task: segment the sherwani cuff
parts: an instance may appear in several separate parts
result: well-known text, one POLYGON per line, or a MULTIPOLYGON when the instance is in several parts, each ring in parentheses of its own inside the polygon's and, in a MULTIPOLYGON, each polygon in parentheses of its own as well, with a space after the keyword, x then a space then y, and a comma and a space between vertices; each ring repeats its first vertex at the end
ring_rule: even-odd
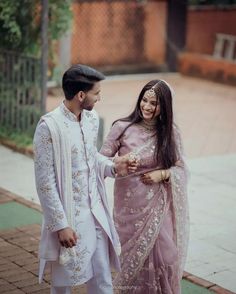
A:
POLYGON ((115 178, 115 170, 114 166, 115 166, 113 162, 109 160, 108 162, 110 163, 107 165, 106 164, 105 171, 105 177, 108 177, 115 178))
POLYGON ((60 223, 54 224, 49 224, 46 226, 47 228, 50 232, 54 232, 70 227, 66 219, 62 220, 60 223))

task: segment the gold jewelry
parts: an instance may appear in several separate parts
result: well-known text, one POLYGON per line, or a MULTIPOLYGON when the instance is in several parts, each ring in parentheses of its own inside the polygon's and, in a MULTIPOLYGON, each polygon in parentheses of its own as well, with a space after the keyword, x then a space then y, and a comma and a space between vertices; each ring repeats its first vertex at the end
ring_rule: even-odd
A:
POLYGON ((163 182, 166 178, 166 171, 165 170, 161 170, 161 179, 163 182))
POLYGON ((149 98, 155 97, 156 95, 154 89, 154 85, 152 88, 146 91, 145 96, 149 98))
POLYGON ((168 170, 166 170, 166 176, 164 181, 166 182, 164 183, 169 183, 170 181, 170 171, 168 170))
POLYGON ((150 89, 146 91, 145 96, 149 98, 153 97, 157 97, 156 96, 155 90, 154 90, 157 85, 158 85, 159 81, 157 83, 153 85, 150 89))
POLYGON ((139 122, 139 125, 146 129, 148 131, 155 131, 156 129, 156 125, 157 119, 154 119, 150 121, 143 120, 139 122))

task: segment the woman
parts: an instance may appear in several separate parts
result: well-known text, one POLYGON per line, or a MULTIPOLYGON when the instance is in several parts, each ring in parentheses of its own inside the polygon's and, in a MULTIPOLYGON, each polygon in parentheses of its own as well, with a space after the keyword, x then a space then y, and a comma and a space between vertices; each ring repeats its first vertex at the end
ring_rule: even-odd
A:
POLYGON ((114 192, 114 218, 122 246, 121 261, 122 271, 115 277, 114 286, 120 293, 140 293, 177 294, 181 292, 180 282, 182 277, 188 242, 188 215, 186 190, 187 178, 186 167, 183 160, 183 153, 181 140, 179 132, 173 121, 172 102, 172 93, 168 84, 162 80, 152 80, 144 86, 139 96, 135 109, 128 117, 116 121, 113 126, 101 150, 102 154, 109 157, 114 157, 116 153, 120 156, 113 159, 119 161, 124 156, 136 161, 139 167, 135 173, 116 178, 114 192))

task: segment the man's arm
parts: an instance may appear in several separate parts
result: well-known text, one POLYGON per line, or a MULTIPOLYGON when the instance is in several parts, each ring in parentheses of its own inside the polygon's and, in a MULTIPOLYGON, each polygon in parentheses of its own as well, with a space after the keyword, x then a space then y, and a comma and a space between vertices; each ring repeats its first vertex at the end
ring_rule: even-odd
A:
POLYGON ((127 156, 118 157, 120 156, 118 156, 113 159, 115 160, 112 160, 109 158, 97 152, 97 156, 98 164, 100 164, 103 162, 105 162, 105 177, 113 177, 113 179, 116 175, 121 176, 127 175, 128 173, 132 173, 136 171, 137 169, 137 163, 136 161, 131 159, 127 156))
POLYGON ((43 211, 46 227, 49 231, 54 232, 68 227, 67 219, 58 193, 58 189, 56 181, 54 163, 53 148, 51 136, 50 132, 45 122, 41 122, 37 127, 34 138, 34 151, 35 173, 36 186, 38 194, 43 211))

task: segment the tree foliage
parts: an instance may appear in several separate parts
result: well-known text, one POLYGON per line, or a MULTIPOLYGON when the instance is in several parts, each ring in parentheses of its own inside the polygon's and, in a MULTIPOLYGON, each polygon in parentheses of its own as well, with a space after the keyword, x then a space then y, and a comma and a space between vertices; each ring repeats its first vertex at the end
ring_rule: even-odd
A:
MULTIPOLYGON (((1 40, 0 47, 4 49, 33 54, 38 54, 40 51, 40 30, 41 8, 41 0, 20 0, 16 1, 8 0, 0 0, 0 36, 1 40)), ((49 22, 48 37, 50 41, 57 40, 69 29, 72 17, 71 6, 72 0, 49 0, 49 22)))

